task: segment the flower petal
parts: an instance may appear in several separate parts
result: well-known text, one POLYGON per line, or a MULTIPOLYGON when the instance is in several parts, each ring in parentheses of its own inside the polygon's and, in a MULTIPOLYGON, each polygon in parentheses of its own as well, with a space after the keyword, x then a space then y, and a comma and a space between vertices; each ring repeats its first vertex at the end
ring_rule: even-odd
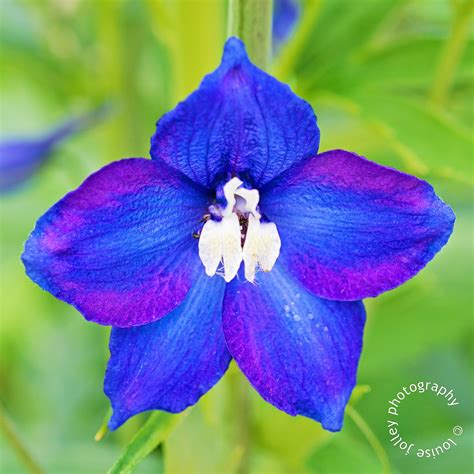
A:
POLYGON ((298 0, 275 0, 274 3, 272 23, 272 34, 274 51, 277 50, 289 39, 293 32, 300 16, 300 5, 298 0))
POLYGON ((361 350, 365 313, 362 302, 338 302, 321 299, 301 287, 278 263, 271 272, 257 274, 257 285, 242 283, 235 280, 229 284, 225 295, 223 322, 224 332, 229 350, 244 373, 255 388, 265 400, 291 415, 302 415, 320 422, 326 430, 337 431, 342 427, 344 409, 356 381, 356 371, 361 350))
POLYGON ((377 295, 401 284, 419 272, 446 243, 452 231, 455 217, 450 207, 439 198, 429 184, 412 176, 378 165, 347 151, 335 150, 321 154, 295 167, 277 179, 262 191, 261 208, 266 217, 276 223, 282 242, 280 258, 290 273, 307 288, 323 298, 342 300, 356 300, 377 295))
POLYGON ((55 143, 47 139, 25 139, 23 140, 11 140, 0 143, 0 192, 4 192, 12 190, 36 173, 43 163, 49 157, 55 143))
POLYGON ((108 114, 110 110, 109 103, 104 105, 88 113, 65 122, 49 133, 39 138, 33 138, 11 139, 0 142, 0 193, 11 191, 35 174, 44 163, 48 159, 59 144, 74 134, 87 128, 108 114))
POLYGON ((114 412, 109 424, 111 429, 116 429, 134 414, 149 410, 163 410, 174 413, 179 412, 192 405, 220 379, 227 369, 231 358, 226 346, 222 330, 221 317, 225 283, 222 278, 209 278, 203 272, 181 305, 165 318, 148 325, 128 329, 114 328, 111 335, 110 346, 111 356, 106 373, 104 390, 111 401, 114 412))
POLYGON ((316 153, 319 145, 319 132, 314 114, 309 104, 296 96, 289 88, 250 63, 242 42, 236 38, 230 38, 226 43, 221 64, 218 69, 204 79, 199 89, 158 121, 156 132, 151 141, 151 155, 153 159, 162 160, 182 172, 190 178, 209 188, 215 188, 218 182, 229 179, 232 175, 238 175, 254 187, 262 186, 295 163, 316 153))
POLYGON ((139 325, 157 320, 179 305, 203 268, 198 258, 197 240, 192 236, 207 208, 207 196, 186 178, 164 164, 144 159, 127 159, 110 164, 91 176, 76 190, 68 194, 40 218, 26 245, 22 258, 29 277, 41 287, 60 299, 72 304, 89 320, 102 324, 124 327, 139 325))

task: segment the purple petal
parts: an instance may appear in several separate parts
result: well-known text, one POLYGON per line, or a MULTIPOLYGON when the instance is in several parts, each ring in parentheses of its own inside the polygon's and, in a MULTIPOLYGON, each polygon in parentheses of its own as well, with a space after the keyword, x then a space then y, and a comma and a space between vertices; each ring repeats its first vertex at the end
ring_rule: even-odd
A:
POLYGON ((311 291, 324 298, 339 300, 356 300, 377 295, 401 284, 419 272, 447 242, 453 228, 455 217, 450 207, 439 198, 428 183, 395 170, 380 166, 350 152, 335 150, 319 155, 293 168, 269 185, 262 193, 261 207, 267 218, 276 223, 282 242, 280 259, 292 275, 311 291))
POLYGON ((166 317, 152 324, 128 329, 114 328, 111 335, 110 346, 111 357, 108 366, 105 379, 105 392, 111 401, 114 412, 109 424, 111 429, 116 429, 134 414, 149 410, 163 410, 174 413, 179 412, 192 405, 218 381, 226 371, 231 358, 226 346, 222 330, 221 317, 225 283, 222 278, 209 278, 201 271, 201 275, 181 305, 166 317))
POLYGON ((144 159, 127 159, 110 164, 91 176, 76 190, 68 194, 40 218, 25 247, 23 259, 29 277, 41 287, 60 299, 72 304, 89 320, 102 324, 124 327, 139 325, 157 320, 179 305, 203 268, 198 256, 197 241, 192 235, 207 209, 207 196, 186 178, 164 164, 144 159))
POLYGON ((341 429, 345 407, 356 382, 356 371, 361 350, 365 313, 362 302, 340 302, 321 299, 304 289, 278 263, 271 272, 258 274, 257 285, 232 281, 225 294, 223 324, 225 336, 229 350, 244 373, 255 388, 265 400, 291 415, 302 415, 320 422, 326 430, 337 431, 341 429))
POLYGON ((197 182, 209 188, 215 188, 220 181, 237 174, 254 187, 262 186, 295 163, 316 153, 319 145, 319 132, 314 114, 309 104, 299 98, 286 86, 254 66, 247 57, 243 43, 235 38, 230 38, 225 45, 224 53, 220 67, 204 79, 199 89, 192 94, 158 122, 156 132, 151 141, 151 155, 153 159, 164 161, 197 182))

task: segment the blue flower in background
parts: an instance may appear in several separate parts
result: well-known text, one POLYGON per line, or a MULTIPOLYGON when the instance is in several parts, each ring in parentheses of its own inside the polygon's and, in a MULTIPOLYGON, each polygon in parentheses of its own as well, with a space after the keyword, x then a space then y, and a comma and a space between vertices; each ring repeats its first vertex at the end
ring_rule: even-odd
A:
POLYGON ((72 304, 90 321, 113 326, 110 343, 111 356, 105 378, 105 391, 114 409, 109 428, 115 429, 133 415, 151 409, 179 412, 193 404, 223 376, 232 357, 263 399, 291 415, 302 415, 321 422, 324 428, 334 431, 341 429, 345 407, 353 389, 362 345, 365 311, 361 300, 394 288, 419 272, 446 243, 453 229, 454 214, 427 183, 416 178, 376 164, 348 151, 336 150, 318 154, 319 131, 313 109, 287 87, 250 63, 241 40, 230 38, 226 44, 221 66, 204 79, 199 89, 158 121, 151 143, 151 159, 127 159, 110 164, 89 177, 79 188, 68 194, 41 217, 25 246, 23 259, 29 278, 58 298, 72 304))
POLYGON ((274 0, 273 9, 273 19, 272 23, 273 33, 273 49, 276 51, 285 43, 293 32, 300 16, 300 5, 298 0, 274 0))
POLYGON ((94 111, 81 117, 70 120, 59 126, 45 135, 35 138, 7 139, 0 142, 0 192, 6 192, 14 189, 23 183, 35 174, 50 157, 57 147, 65 140, 74 134, 87 128, 105 115, 109 111, 109 106, 102 106, 94 111))

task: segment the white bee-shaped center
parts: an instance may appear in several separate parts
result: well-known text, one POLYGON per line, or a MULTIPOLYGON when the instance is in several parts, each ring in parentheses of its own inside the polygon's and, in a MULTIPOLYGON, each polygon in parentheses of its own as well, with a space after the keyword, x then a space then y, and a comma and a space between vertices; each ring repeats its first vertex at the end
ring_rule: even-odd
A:
POLYGON ((235 176, 223 186, 223 190, 227 203, 225 208, 212 207, 212 212, 214 219, 209 220, 204 224, 199 239, 199 255, 208 276, 213 276, 217 273, 223 276, 226 282, 230 282, 236 275, 243 259, 245 266, 245 278, 253 283, 257 269, 267 272, 272 269, 279 255, 281 245, 281 241, 275 224, 271 222, 261 222, 261 215, 258 209, 259 193, 257 189, 247 189, 242 186, 243 182, 235 176))

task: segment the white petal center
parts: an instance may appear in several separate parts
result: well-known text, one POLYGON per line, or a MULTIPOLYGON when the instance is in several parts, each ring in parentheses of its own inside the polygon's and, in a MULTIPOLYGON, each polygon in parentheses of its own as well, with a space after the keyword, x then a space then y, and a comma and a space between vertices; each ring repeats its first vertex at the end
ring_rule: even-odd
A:
POLYGON ((255 278, 255 274, 258 267, 265 272, 271 271, 279 255, 281 244, 280 238, 276 226, 273 222, 263 223, 252 215, 249 215, 248 227, 245 241, 243 249, 243 259, 245 266, 245 277, 248 281, 253 282, 255 278))
POLYGON ((271 222, 261 222, 261 216, 258 209, 259 193, 257 189, 247 189, 242 187, 243 182, 234 176, 223 188, 224 195, 227 201, 226 208, 220 209, 221 221, 209 220, 204 224, 199 239, 199 254, 207 275, 212 276, 217 273, 223 276, 226 282, 231 281, 236 275, 243 259, 245 266, 245 277, 250 283, 254 281, 257 270, 270 271, 273 267, 279 255, 281 244, 280 238, 275 224, 271 222))

